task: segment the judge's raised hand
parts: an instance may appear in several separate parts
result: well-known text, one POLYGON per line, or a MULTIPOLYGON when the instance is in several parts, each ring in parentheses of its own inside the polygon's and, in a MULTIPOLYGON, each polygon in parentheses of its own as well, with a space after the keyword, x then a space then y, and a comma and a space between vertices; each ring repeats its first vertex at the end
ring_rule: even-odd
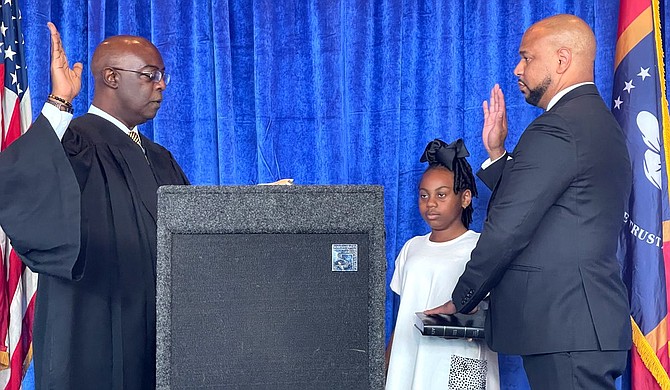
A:
POLYGON ((497 83, 492 89, 490 93, 490 98, 488 102, 485 100, 482 105, 484 116, 484 123, 482 133, 482 137, 484 146, 488 153, 491 160, 494 160, 502 156, 505 152, 504 142, 507 136, 507 120, 505 102, 503 92, 497 83))
POLYGON ((58 31, 53 23, 49 22, 47 23, 51 36, 51 66, 52 94, 69 102, 78 94, 81 88, 81 76, 83 69, 83 65, 79 62, 74 64, 72 68, 69 67, 67 57, 63 48, 62 42, 58 31))
POLYGON ((424 311, 423 313, 427 315, 447 314, 449 315, 454 314, 458 311, 457 310, 453 302, 449 301, 444 304, 435 308, 428 310, 424 311))

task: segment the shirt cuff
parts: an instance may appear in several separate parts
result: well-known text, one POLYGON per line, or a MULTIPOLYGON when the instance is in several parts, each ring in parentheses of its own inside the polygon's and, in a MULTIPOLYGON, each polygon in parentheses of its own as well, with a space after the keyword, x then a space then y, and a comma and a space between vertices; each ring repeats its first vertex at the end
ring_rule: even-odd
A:
POLYGON ((53 105, 46 102, 41 112, 49 122, 54 131, 58 137, 59 140, 61 140, 71 121, 74 115, 60 110, 53 105))
POLYGON ((498 161, 502 158, 508 154, 506 153, 505 153, 493 161, 489 158, 486 159, 481 165, 481 169, 484 170, 490 166, 491 165, 498 161))

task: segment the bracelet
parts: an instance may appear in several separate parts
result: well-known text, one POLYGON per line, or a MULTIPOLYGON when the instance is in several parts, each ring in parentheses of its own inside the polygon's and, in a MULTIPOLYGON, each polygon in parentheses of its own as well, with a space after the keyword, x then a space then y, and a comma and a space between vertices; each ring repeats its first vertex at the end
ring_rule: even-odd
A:
POLYGON ((60 110, 61 111, 66 112, 71 114, 73 113, 73 109, 71 105, 69 106, 58 101, 51 99, 47 99, 46 103, 48 103, 54 106, 60 110))
POLYGON ((72 107, 72 103, 58 96, 51 94, 49 94, 47 98, 55 100, 71 108, 72 107))

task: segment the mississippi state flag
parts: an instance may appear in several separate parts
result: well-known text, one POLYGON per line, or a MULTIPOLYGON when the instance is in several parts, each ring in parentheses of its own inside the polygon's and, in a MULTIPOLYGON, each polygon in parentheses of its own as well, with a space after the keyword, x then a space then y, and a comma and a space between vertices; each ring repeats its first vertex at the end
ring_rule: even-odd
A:
MULTIPOLYGON (((12 250, 11 244, 4 233, 0 228, 0 305, 0 388, 9 389, 19 389, 24 374, 29 365, 32 355, 32 332, 34 303, 37 284, 37 276, 24 266, 16 253, 12 250)), ((28 90, 23 36, 21 32, 22 19, 17 0, 2 0, 1 10, 2 18, 0 25, 0 79, 4 83, 0 87, 1 119, 2 131, 0 139, 0 152, 26 131, 31 122, 30 96, 28 90)))
POLYGON ((627 213, 624 217, 625 226, 621 235, 619 253, 623 271, 623 277, 629 291, 633 339, 628 376, 624 380, 629 379, 631 388, 637 390, 670 389, 668 347, 668 283, 666 271, 670 257, 670 216, 668 210, 668 191, 667 146, 669 141, 668 111, 665 89, 658 0, 621 0, 618 26, 613 93, 612 111, 619 122, 626 136, 633 172, 633 186, 627 213))

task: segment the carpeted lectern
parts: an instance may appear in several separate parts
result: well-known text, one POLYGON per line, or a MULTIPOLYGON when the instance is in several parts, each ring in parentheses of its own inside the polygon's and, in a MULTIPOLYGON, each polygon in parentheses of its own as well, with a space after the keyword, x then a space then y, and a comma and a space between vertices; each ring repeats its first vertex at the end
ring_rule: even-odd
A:
POLYGON ((220 187, 166 186, 158 191, 157 331, 157 389, 383 389, 385 272, 383 190, 378 186, 225 186, 220 187))

